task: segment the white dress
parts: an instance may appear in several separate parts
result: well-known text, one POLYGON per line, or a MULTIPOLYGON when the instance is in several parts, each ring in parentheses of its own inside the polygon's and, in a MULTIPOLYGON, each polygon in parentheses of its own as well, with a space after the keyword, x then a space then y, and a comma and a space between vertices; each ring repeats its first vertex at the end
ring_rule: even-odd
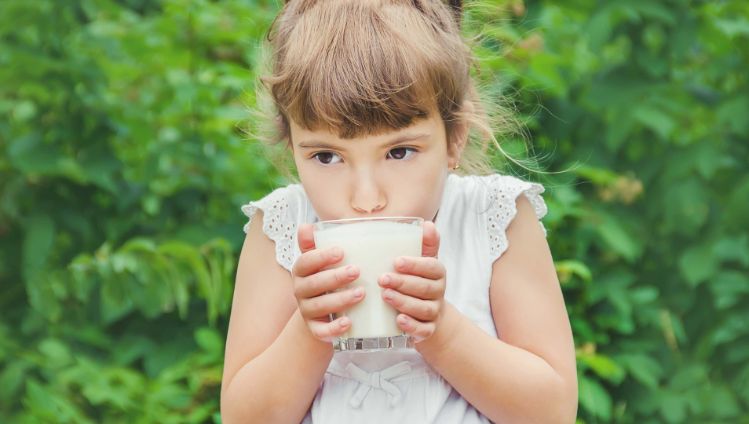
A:
MULTIPOLYGON (((331 362, 310 409, 303 423, 387 424, 406 423, 424 423, 467 424, 491 422, 464 399, 411 348, 377 353, 337 352, 331 362)), ((520 180, 514 177, 497 175, 463 177, 452 174, 448 177, 435 224, 441 239, 438 257, 447 270, 445 299, 491 336, 497 336, 489 304, 489 287, 493 262, 509 247, 505 232, 516 213, 516 198, 522 194, 528 198, 539 220, 546 214, 546 206, 540 195, 544 190, 541 185, 520 180)), ((263 232, 275 243, 277 262, 289 271, 300 253, 296 241, 296 229, 299 224, 317 222, 317 217, 300 184, 293 184, 276 190, 260 200, 243 206, 242 211, 251 219, 257 209, 264 212, 263 232)))

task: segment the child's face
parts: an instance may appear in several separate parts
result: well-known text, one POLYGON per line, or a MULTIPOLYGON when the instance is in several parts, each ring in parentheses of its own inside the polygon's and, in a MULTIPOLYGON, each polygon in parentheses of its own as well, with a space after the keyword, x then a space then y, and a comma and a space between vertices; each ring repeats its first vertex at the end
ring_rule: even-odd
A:
POLYGON ((433 221, 439 207, 445 182, 449 168, 454 166, 460 153, 457 149, 448 149, 444 125, 438 114, 432 113, 429 118, 420 120, 406 128, 387 132, 374 136, 364 136, 352 139, 339 139, 335 133, 324 130, 311 131, 302 128, 291 121, 290 125, 293 154, 300 179, 307 195, 321 220, 383 216, 414 216, 433 221))

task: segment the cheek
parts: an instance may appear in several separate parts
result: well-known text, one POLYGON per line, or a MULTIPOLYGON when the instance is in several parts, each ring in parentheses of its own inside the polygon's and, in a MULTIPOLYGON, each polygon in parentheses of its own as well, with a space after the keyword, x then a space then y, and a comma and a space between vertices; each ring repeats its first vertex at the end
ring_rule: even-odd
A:
POLYGON ((342 207, 344 187, 341 186, 341 179, 331 179, 317 173, 309 169, 298 169, 299 177, 304 190, 316 213, 321 220, 328 220, 341 218, 343 213, 342 207))
POLYGON ((405 214, 413 216, 419 216, 427 220, 432 220, 437 212, 439 208, 443 192, 447 172, 439 168, 428 168, 426 169, 420 169, 418 173, 414 173, 407 178, 400 178, 395 186, 398 187, 398 204, 397 208, 401 214, 405 214))

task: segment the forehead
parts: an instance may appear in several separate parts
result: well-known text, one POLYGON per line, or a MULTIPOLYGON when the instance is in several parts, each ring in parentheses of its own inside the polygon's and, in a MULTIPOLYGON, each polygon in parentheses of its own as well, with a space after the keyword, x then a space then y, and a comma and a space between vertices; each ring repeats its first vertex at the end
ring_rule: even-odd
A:
POLYGON ((428 134, 433 137, 438 136, 444 137, 444 123, 437 113, 430 113, 427 117, 415 120, 409 125, 402 128, 393 128, 385 127, 365 132, 355 137, 343 137, 340 131, 334 128, 323 127, 317 128, 306 128, 292 120, 289 121, 289 125, 291 140, 294 145, 311 141, 319 141, 345 143, 368 140, 373 141, 391 141, 393 138, 402 136, 405 137, 421 134, 428 134))

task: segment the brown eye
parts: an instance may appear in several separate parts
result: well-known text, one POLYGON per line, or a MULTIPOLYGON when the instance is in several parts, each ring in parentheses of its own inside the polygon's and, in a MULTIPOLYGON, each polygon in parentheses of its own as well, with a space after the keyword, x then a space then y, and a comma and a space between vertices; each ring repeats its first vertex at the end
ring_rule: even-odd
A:
POLYGON ((338 154, 331 152, 318 152, 313 155, 313 158, 323 165, 328 165, 340 162, 342 159, 338 154))
POLYGON ((388 152, 387 157, 388 159, 403 160, 408 158, 412 156, 412 154, 416 152, 416 150, 412 148, 406 147, 400 147, 392 149, 388 152))

